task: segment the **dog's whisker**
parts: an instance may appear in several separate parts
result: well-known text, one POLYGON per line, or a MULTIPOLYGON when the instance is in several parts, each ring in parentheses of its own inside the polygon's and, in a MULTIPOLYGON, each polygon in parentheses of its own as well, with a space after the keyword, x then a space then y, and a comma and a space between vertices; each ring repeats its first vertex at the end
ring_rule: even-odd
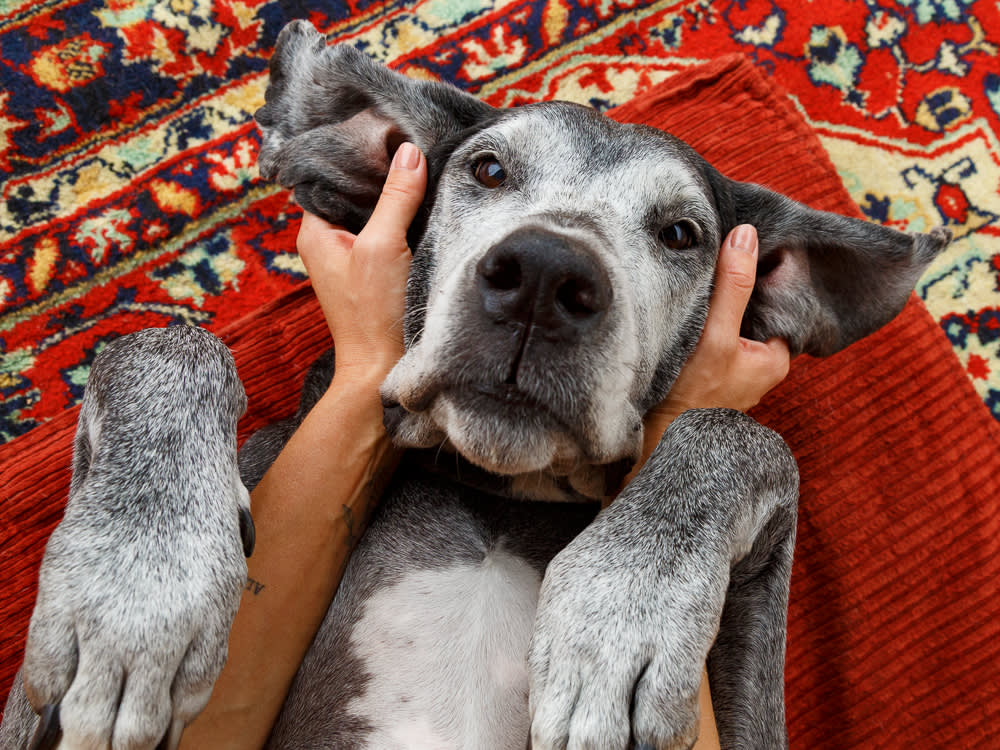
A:
POLYGON ((435 453, 434 462, 435 467, 437 465, 440 457, 441 452, 444 450, 448 442, 448 438, 444 436, 441 440, 438 445, 437 450, 435 453))

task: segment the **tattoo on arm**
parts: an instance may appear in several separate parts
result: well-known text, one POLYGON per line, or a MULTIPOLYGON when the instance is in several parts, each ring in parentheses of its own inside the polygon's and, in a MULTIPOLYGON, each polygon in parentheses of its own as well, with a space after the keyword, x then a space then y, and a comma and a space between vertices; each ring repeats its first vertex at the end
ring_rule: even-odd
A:
POLYGON ((347 529, 350 545, 352 549, 360 539, 366 528, 376 505, 384 492, 393 474, 393 468, 377 466, 370 479, 366 482, 361 494, 362 501, 360 518, 356 516, 356 511, 346 504, 342 504, 342 516, 347 529))
POLYGON ((245 590, 251 592, 255 596, 259 595, 264 588, 265 588, 265 584, 256 580, 252 578, 248 577, 246 585, 245 590))

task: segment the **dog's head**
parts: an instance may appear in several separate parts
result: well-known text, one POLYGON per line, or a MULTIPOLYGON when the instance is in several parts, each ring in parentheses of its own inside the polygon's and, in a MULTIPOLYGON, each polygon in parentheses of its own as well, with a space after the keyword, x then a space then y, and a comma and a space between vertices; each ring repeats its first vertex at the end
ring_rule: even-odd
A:
POLYGON ((758 281, 744 321, 744 335, 760 340, 786 338, 793 353, 831 354, 882 326, 899 312, 923 269, 948 242, 946 230, 912 236, 861 221, 818 212, 761 187, 727 180, 684 143, 653 128, 616 123, 585 107, 558 101, 499 111, 447 85, 403 78, 348 46, 332 47, 307 23, 296 22, 283 31, 273 58, 266 106, 256 114, 265 136, 260 161, 262 175, 293 188, 302 207, 358 232, 374 207, 395 149, 406 139, 417 144, 428 157, 430 183, 424 208, 410 232, 414 252, 405 325, 407 352, 383 385, 389 427, 400 444, 427 447, 447 442, 474 464, 505 475, 562 477, 583 494, 602 495, 606 468, 635 460, 641 445, 643 413, 664 397, 699 338, 705 320, 720 243, 737 223, 755 224, 760 238, 758 281))

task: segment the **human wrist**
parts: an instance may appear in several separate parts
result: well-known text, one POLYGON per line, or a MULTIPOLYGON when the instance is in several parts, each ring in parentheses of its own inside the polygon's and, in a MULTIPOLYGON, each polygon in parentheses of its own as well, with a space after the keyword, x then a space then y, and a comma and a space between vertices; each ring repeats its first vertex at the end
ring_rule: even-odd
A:
POLYGON ((358 365, 348 367, 337 367, 329 386, 314 409, 326 415, 320 419, 333 426, 340 434, 347 425, 352 436, 350 454, 372 453, 372 465, 380 463, 385 455, 395 451, 383 423, 383 409, 380 388, 390 368, 376 364, 358 365))
POLYGON ((343 484, 354 488, 340 497, 339 507, 328 508, 338 543, 353 549, 367 525, 370 515, 388 484, 402 454, 402 450, 394 445, 385 428, 383 421, 383 408, 379 388, 385 377, 377 371, 367 370, 335 374, 330 386, 318 405, 331 418, 339 433, 337 455, 341 463, 340 472, 345 468, 343 461, 355 468, 346 472, 353 477, 343 484), (342 433, 349 424, 349 436, 342 433))
POLYGON ((329 390, 333 390, 351 394, 357 397, 364 397, 369 396, 378 400, 381 385, 398 360, 398 356, 370 356, 363 359, 355 357, 347 358, 337 357, 333 379, 329 390))

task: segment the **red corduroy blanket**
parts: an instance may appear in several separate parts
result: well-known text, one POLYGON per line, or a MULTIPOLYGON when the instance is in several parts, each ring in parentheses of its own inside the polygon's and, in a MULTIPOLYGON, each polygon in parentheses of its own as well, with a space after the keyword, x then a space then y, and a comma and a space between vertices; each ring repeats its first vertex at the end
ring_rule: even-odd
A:
MULTIPOLYGON (((790 612, 787 677, 788 722, 793 748, 893 748, 996 747, 1000 707, 1000 590, 1000 468, 998 428, 969 384, 941 331, 914 297, 900 317, 881 332, 827 360, 798 358, 788 379, 753 414, 783 435, 798 457, 802 478, 800 516, 790 612)), ((819 143, 790 103, 748 64, 735 57, 688 70, 612 113, 615 118, 660 126, 685 139, 731 177, 760 182, 819 208, 858 216, 819 143)), ((76 408, 0 448, 0 562, 5 584, 0 591, 0 690, 5 694, 20 660, 45 539, 61 515, 69 481, 76 408)), ((221 332, 234 351, 250 400, 250 411, 241 424, 241 435, 291 412, 305 367, 328 342, 326 329, 307 284, 221 332)))

